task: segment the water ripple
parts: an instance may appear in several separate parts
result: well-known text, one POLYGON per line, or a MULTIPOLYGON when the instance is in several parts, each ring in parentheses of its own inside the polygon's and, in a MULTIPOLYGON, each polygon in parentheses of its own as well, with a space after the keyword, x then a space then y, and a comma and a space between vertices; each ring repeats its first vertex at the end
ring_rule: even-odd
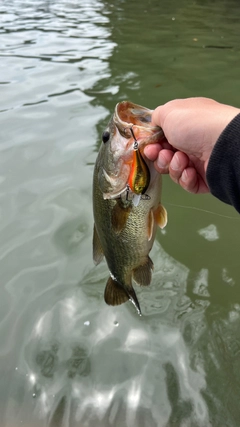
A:
MULTIPOLYGON (((139 318, 130 302, 118 307, 108 307, 102 298, 109 272, 105 263, 95 268, 92 261, 92 200, 91 187, 93 168, 102 130, 116 102, 127 97, 146 106, 164 102, 172 97, 191 96, 200 89, 214 96, 227 80, 228 88, 225 96, 230 96, 233 86, 236 99, 239 76, 237 65, 239 22, 233 0, 223 5, 224 0, 205 5, 200 0, 193 3, 172 1, 137 2, 97 0, 80 1, 54 0, 11 0, 0 4, 1 32, 0 197, 0 261, 1 275, 0 298, 0 372, 1 378, 0 427, 60 427, 109 427, 113 426, 162 427, 194 425, 204 427, 212 424, 238 426, 239 414, 239 338, 240 304, 238 292, 238 245, 235 221, 212 214, 209 220, 205 209, 184 209, 170 205, 173 200, 182 206, 188 198, 164 181, 164 200, 169 198, 169 224, 166 234, 160 233, 151 254, 155 267, 150 287, 135 287, 144 315, 139 318), (223 45, 222 34, 226 37, 226 45, 234 49, 206 49, 202 46, 223 45), (232 259, 225 256, 231 246, 232 259)), ((211 210, 209 199, 200 199, 211 210)))

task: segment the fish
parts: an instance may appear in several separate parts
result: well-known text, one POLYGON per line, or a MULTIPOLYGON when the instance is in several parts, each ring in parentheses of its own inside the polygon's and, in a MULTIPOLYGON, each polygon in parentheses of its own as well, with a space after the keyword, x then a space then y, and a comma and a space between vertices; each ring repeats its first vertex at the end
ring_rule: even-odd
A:
POLYGON ((130 300, 141 316, 141 308, 132 283, 142 286, 149 286, 152 278, 153 263, 149 255, 154 242, 158 226, 164 228, 167 223, 167 211, 161 203, 161 176, 156 170, 153 163, 144 156, 143 150, 146 145, 162 141, 164 134, 161 127, 151 125, 151 118, 152 110, 128 101, 122 101, 117 104, 113 114, 106 128, 102 134, 102 140, 94 167, 92 192, 94 225, 93 236, 93 259, 96 266, 105 258, 110 274, 105 287, 104 296, 106 304, 116 306, 130 300))

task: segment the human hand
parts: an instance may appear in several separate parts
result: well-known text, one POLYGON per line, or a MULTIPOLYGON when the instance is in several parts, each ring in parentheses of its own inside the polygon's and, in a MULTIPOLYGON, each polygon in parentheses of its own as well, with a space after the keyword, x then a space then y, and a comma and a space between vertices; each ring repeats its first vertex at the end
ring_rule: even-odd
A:
POLYGON ((193 193, 205 193, 209 191, 206 179, 206 172, 209 159, 214 146, 219 136, 228 124, 240 111, 238 108, 219 103, 211 99, 205 98, 189 98, 174 100, 156 108, 152 114, 152 124, 162 127, 165 137, 164 141, 159 144, 149 145, 145 147, 144 152, 145 156, 154 162, 156 170, 162 174, 168 173, 174 182, 178 183, 186 190, 193 193))

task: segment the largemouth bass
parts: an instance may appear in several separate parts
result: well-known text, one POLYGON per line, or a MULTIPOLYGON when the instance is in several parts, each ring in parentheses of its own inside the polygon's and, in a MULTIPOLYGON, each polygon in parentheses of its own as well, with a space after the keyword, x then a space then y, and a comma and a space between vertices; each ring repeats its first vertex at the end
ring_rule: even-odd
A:
POLYGON ((102 135, 102 142, 95 164, 93 182, 93 204, 94 222, 93 245, 93 258, 96 265, 100 263, 104 256, 108 265, 110 276, 107 282, 104 295, 105 302, 110 305, 118 305, 130 300, 135 306, 139 314, 141 314, 140 306, 132 284, 132 280, 140 286, 146 286, 150 284, 152 275, 153 263, 149 256, 156 234, 157 224, 162 228, 167 224, 167 212, 160 202, 161 192, 161 176, 155 169, 153 163, 144 157, 143 150, 146 145, 160 141, 164 137, 161 127, 151 126, 151 110, 127 101, 117 103, 113 116, 102 135))

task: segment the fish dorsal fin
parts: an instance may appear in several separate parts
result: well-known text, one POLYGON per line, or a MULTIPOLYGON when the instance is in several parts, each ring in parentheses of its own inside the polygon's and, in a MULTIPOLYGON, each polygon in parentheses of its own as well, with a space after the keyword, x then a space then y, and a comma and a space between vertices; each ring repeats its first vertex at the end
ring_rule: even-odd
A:
POLYGON ((145 262, 133 270, 133 278, 136 283, 141 286, 146 286, 150 285, 151 279, 152 277, 153 263, 150 257, 148 255, 145 261, 145 262))
POLYGON ((137 310, 138 314, 141 315, 141 311, 139 303, 137 297, 133 288, 132 285, 125 287, 121 285, 111 276, 110 276, 107 282, 104 295, 105 302, 109 305, 119 305, 129 300, 131 301, 137 310))
POLYGON ((167 212, 163 205, 162 205, 159 203, 158 207, 155 209, 154 214, 154 218, 156 222, 162 230, 165 226, 166 226, 168 218, 167 217, 167 212))
POLYGON ((129 207, 122 207, 120 201, 117 201, 112 211, 111 219, 112 227, 116 234, 118 234, 122 231, 126 224, 131 208, 129 207))
POLYGON ((104 254, 100 240, 97 232, 95 224, 94 223, 93 238, 93 258, 95 265, 98 265, 102 260, 104 256, 104 254))

